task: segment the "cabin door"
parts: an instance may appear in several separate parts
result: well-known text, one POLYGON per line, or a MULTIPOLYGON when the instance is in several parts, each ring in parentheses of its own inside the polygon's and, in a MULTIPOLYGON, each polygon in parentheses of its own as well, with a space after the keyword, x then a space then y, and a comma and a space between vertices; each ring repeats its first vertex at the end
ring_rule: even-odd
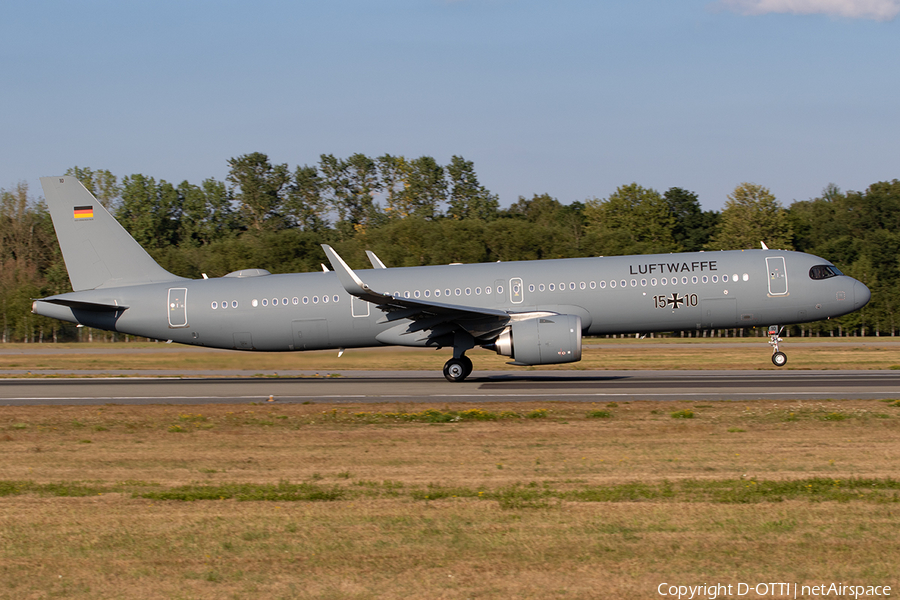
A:
POLYGON ((788 291, 788 284, 786 272, 785 257, 767 257, 766 260, 768 279, 768 294, 774 296, 787 295, 788 291))
POLYGON ((178 328, 187 326, 186 303, 187 288, 170 288, 168 291, 168 323, 170 328, 178 328))

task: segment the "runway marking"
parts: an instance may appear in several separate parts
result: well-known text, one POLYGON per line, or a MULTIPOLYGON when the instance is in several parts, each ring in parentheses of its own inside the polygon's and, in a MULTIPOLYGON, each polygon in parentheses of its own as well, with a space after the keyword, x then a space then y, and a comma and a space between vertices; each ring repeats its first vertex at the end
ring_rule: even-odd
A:
MULTIPOLYGON (((831 397, 850 395, 825 391, 811 392, 701 392, 637 393, 619 392, 576 393, 552 393, 553 398, 566 397, 630 397, 634 398, 657 397, 761 396, 818 396, 825 395, 831 397)), ((5 402, 30 401, 92 401, 96 402, 105 401, 109 402, 120 401, 144 402, 174 400, 208 400, 259 401, 266 400, 270 395, 236 396, 207 396, 162 396, 140 397, 136 396, 80 397, 25 397, 0 399, 0 405, 5 402)), ((399 398, 421 400, 425 398, 524 398, 547 398, 548 394, 543 393, 517 394, 434 394, 426 396, 402 394, 368 395, 321 395, 307 396, 275 395, 275 400, 341 400, 367 398, 374 399, 384 398, 393 399, 399 398)), ((899 391, 869 391, 852 393, 855 399, 865 396, 900 396, 899 391)))

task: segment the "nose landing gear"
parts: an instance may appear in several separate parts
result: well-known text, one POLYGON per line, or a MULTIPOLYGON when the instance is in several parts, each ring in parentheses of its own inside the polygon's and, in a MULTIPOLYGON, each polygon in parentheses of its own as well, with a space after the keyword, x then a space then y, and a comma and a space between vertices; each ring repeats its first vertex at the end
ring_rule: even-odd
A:
POLYGON ((780 351, 778 343, 784 340, 780 336, 781 327, 777 325, 773 325, 768 328, 768 334, 770 339, 768 343, 773 347, 772 361, 775 366, 780 367, 784 366, 787 361, 787 357, 785 353, 780 351))

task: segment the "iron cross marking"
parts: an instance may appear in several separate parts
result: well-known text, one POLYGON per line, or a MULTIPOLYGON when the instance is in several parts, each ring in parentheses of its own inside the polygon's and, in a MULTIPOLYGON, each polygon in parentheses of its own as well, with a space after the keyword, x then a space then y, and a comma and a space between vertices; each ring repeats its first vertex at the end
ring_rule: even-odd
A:
POLYGON ((679 297, 677 293, 673 293, 671 297, 667 299, 667 303, 675 309, 679 308, 681 304, 685 303, 685 297, 679 297))

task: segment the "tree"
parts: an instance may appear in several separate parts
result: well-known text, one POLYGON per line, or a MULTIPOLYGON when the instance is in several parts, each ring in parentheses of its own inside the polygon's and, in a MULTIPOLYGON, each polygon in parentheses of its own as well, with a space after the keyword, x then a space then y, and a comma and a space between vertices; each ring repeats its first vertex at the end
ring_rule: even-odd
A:
POLYGON ((721 215, 718 230, 707 245, 707 249, 720 250, 758 248, 762 240, 769 248, 792 249, 792 232, 790 220, 787 212, 771 192, 763 186, 751 183, 741 183, 729 196, 721 215))
POLYGON ((379 192, 381 188, 375 161, 358 152, 346 160, 339 159, 330 154, 320 156, 319 171, 321 175, 322 188, 338 217, 338 227, 346 237, 356 228, 378 220, 378 212, 372 197, 379 192))
POLYGON ((711 211, 702 211, 697 194, 677 187, 672 187, 662 195, 665 200, 674 219, 672 235, 675 242, 683 251, 701 251, 708 242, 718 222, 718 213, 711 211))
POLYGON ((632 183, 619 188, 605 200, 588 200, 585 210, 590 232, 594 237, 594 247, 603 254, 635 254, 669 252, 677 251, 679 247, 673 237, 672 232, 676 222, 667 202, 657 191, 632 183))
POLYGON ((327 226, 326 204, 321 195, 323 183, 315 166, 302 166, 298 166, 294 172, 291 183, 287 188, 285 204, 286 213, 291 219, 293 225, 305 231, 323 231, 327 226))
POLYGON ((408 185, 409 173, 409 165, 404 156, 395 156, 386 154, 376 159, 382 190, 385 194, 386 205, 385 212, 389 220, 405 218, 411 214, 411 209, 408 205, 408 195, 404 193, 408 185))
POLYGON ((236 216, 232 204, 232 198, 224 183, 211 178, 203 181, 200 187, 185 181, 176 188, 180 198, 182 217, 178 222, 177 240, 179 245, 194 247, 207 245, 228 235, 237 228, 236 216))
POLYGON ((139 173, 122 178, 122 201, 116 216, 124 228, 145 248, 164 248, 177 242, 177 231, 182 212, 181 199, 176 189, 163 179, 158 182, 139 173))
POLYGON ((109 212, 115 213, 120 197, 121 189, 117 182, 117 178, 109 170, 102 170, 94 171, 89 168, 83 168, 76 166, 67 170, 65 175, 74 177, 80 181, 97 199, 109 212))
POLYGON ((283 198, 282 191, 291 180, 287 164, 271 165, 267 154, 256 152, 227 160, 230 168, 227 180, 239 190, 235 196, 239 203, 245 224, 250 228, 259 231, 266 229, 278 229, 284 225, 282 211, 283 198))
POLYGON ((461 157, 454 155, 446 169, 450 184, 447 215, 457 220, 468 219, 478 219, 486 221, 491 221, 497 218, 499 204, 497 196, 492 194, 479 183, 472 161, 468 161, 461 157))

